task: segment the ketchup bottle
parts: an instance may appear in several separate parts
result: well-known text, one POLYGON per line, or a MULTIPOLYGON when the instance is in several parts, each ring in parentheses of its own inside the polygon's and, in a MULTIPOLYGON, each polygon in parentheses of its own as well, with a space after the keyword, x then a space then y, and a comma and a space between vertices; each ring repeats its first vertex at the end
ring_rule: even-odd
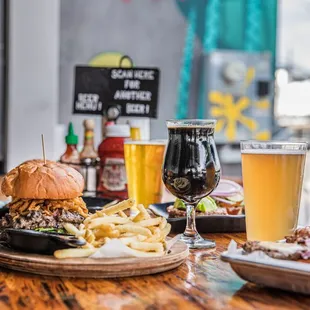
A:
POLYGON ((124 140, 130 137, 130 127, 126 125, 111 124, 105 128, 105 138, 99 146, 98 149, 98 154, 100 158, 99 184, 97 190, 99 192, 105 197, 115 199, 128 199, 127 188, 127 184, 124 154, 124 140))

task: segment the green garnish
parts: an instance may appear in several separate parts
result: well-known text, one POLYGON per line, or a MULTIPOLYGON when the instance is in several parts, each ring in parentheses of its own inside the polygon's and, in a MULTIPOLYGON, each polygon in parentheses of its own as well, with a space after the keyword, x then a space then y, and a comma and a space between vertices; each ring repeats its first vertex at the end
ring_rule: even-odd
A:
POLYGON ((197 211, 204 212, 210 212, 214 211, 218 208, 213 198, 209 197, 205 197, 199 202, 197 207, 197 211))
MULTIPOLYGON (((218 208, 213 198, 209 197, 205 197, 207 198, 204 198, 198 203, 197 207, 197 211, 204 212, 210 212, 214 211, 218 208)), ((176 208, 180 210, 186 210, 186 205, 182 200, 178 199, 177 198, 174 204, 174 208, 176 208)))
POLYGON ((57 233, 62 234, 66 234, 67 232, 62 228, 57 229, 55 228, 36 228, 35 231, 44 232, 57 233))
POLYGON ((184 202, 182 200, 178 199, 177 198, 174 204, 174 208, 176 208, 182 210, 186 210, 186 206, 184 202))

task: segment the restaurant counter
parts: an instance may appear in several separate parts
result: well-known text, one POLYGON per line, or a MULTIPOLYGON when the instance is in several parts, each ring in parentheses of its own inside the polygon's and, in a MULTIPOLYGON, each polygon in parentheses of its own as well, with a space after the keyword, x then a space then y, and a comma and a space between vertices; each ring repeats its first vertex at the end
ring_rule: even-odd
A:
POLYGON ((218 243, 216 249, 191 251, 190 255, 184 264, 178 268, 167 272, 155 275, 104 280, 105 279, 76 279, 41 276, 37 276, 24 273, 0 269, 0 310, 17 309, 55 309, 59 310, 66 309, 147 309, 151 310, 160 309, 304 309, 310 308, 310 297, 267 288, 263 288, 243 281, 232 271, 229 265, 221 261, 219 256, 227 247, 232 238, 241 245, 245 240, 245 233, 237 234, 209 234, 204 236, 213 239, 218 243))

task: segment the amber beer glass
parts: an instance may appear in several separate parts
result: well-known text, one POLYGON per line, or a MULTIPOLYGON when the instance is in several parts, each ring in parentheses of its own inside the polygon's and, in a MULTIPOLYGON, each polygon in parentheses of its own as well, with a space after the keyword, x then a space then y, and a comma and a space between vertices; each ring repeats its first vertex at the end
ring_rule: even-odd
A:
POLYGON ((297 225, 304 170, 305 161, 307 148, 307 144, 303 142, 298 143, 290 142, 273 142, 241 141, 242 167, 246 221, 247 239, 261 241, 273 241, 282 239, 293 232, 297 225))
POLYGON ((161 170, 163 162, 166 145, 166 141, 155 140, 153 141, 129 141, 131 140, 125 142, 124 147, 126 171, 127 176, 128 192, 129 197, 135 199, 137 204, 142 204, 146 207, 153 203, 160 203, 162 198, 162 193, 163 187, 161 177, 161 170))

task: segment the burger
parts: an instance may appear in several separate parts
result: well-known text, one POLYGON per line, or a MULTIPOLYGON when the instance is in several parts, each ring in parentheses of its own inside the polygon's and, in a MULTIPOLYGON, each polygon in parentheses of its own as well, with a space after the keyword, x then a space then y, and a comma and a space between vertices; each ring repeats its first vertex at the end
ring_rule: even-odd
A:
POLYGON ((9 172, 4 178, 1 188, 2 192, 7 196, 11 196, 12 200, 8 205, 9 211, 0 221, 0 228, 10 228, 57 232, 64 232, 63 228, 66 223, 70 223, 77 226, 84 221, 88 214, 87 208, 81 196, 84 186, 84 180, 81 174, 77 170, 66 165, 47 160, 30 160, 23 163, 9 172))

